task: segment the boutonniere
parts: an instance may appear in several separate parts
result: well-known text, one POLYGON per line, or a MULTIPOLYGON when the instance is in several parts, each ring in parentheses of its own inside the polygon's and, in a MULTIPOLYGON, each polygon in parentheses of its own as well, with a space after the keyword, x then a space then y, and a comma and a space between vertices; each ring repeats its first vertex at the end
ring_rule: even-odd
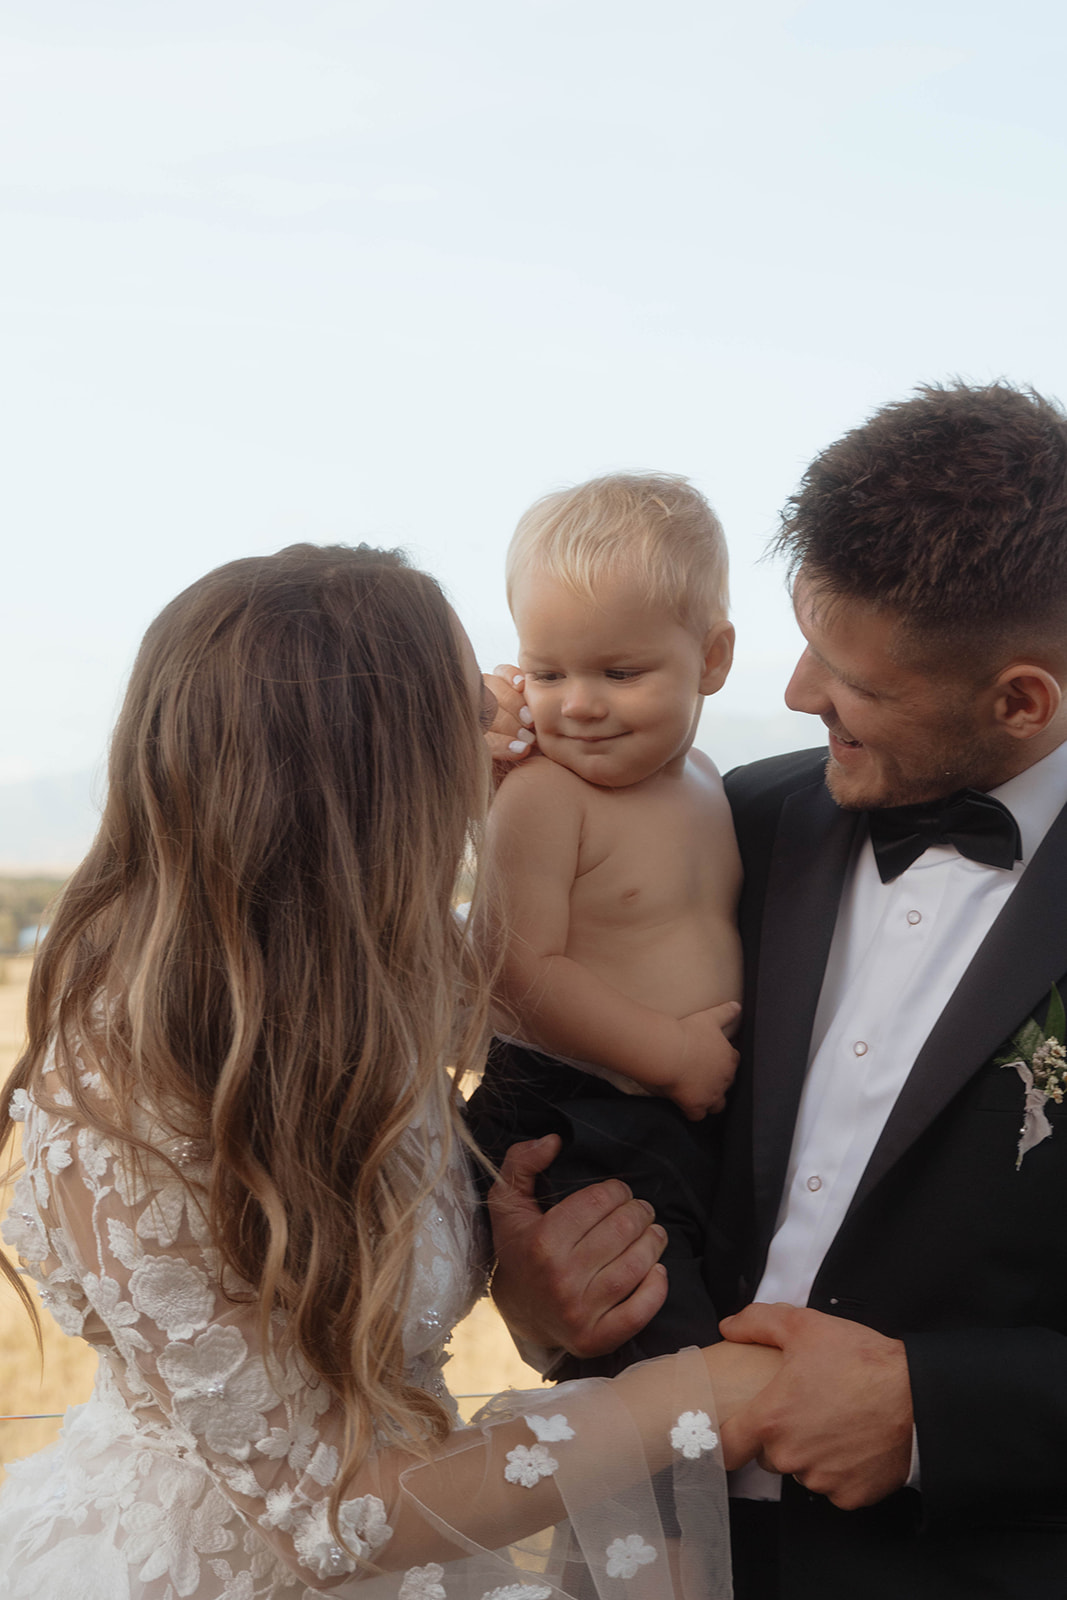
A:
POLYGON ((1064 1004, 1056 988, 1053 984, 1044 1029, 1031 1019, 1012 1037, 1010 1050, 996 1058, 995 1065, 1016 1069, 1025 1088, 1024 1119, 1020 1132, 1016 1165, 1018 1170, 1027 1151, 1051 1136, 1053 1130, 1045 1111, 1047 1101, 1060 1105, 1067 1095, 1067 1027, 1064 1004))

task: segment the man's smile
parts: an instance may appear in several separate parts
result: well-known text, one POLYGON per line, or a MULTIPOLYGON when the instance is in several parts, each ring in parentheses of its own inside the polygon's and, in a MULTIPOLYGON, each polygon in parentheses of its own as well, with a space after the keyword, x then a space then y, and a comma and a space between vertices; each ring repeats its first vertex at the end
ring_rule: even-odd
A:
POLYGON ((855 749, 862 748, 862 742, 852 738, 832 726, 823 718, 832 744, 835 743, 847 748, 855 749))

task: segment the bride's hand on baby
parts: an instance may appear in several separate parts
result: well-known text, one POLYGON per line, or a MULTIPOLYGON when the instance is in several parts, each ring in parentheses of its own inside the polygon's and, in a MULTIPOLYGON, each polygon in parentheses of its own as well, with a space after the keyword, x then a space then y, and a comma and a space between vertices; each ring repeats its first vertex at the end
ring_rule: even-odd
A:
POLYGON ((498 783, 514 765, 523 760, 535 746, 531 714, 526 706, 523 691, 523 676, 515 665, 498 665, 492 674, 484 674, 483 681, 497 702, 496 714, 485 735, 498 783))
POLYGON ((720 1112, 725 1108, 726 1096, 735 1076, 739 1057, 729 1038, 739 1024, 741 1009, 739 1003, 730 1001, 692 1014, 680 1020, 683 1042, 680 1065, 674 1075, 661 1091, 671 1098, 690 1120, 699 1121, 708 1113, 720 1112))

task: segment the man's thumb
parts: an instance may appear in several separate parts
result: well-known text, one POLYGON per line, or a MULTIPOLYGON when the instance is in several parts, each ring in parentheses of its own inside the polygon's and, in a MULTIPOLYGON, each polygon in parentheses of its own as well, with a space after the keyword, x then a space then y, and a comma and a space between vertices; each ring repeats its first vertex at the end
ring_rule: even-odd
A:
POLYGON ((535 1180, 537 1175, 548 1167, 558 1154, 561 1144, 560 1136, 552 1134, 533 1141, 527 1141, 510 1147, 501 1166, 500 1177, 490 1190, 489 1205, 495 1216, 502 1210, 528 1210, 533 1207, 540 1214, 535 1195, 535 1180))

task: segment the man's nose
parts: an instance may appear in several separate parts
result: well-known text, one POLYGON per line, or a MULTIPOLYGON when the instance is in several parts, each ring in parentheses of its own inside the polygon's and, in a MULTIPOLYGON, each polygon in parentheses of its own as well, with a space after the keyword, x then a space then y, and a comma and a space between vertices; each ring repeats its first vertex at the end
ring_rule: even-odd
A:
POLYGON ((821 715, 832 709, 832 703, 826 691, 823 669, 806 649, 800 658, 786 687, 784 700, 790 710, 812 714, 821 715))

